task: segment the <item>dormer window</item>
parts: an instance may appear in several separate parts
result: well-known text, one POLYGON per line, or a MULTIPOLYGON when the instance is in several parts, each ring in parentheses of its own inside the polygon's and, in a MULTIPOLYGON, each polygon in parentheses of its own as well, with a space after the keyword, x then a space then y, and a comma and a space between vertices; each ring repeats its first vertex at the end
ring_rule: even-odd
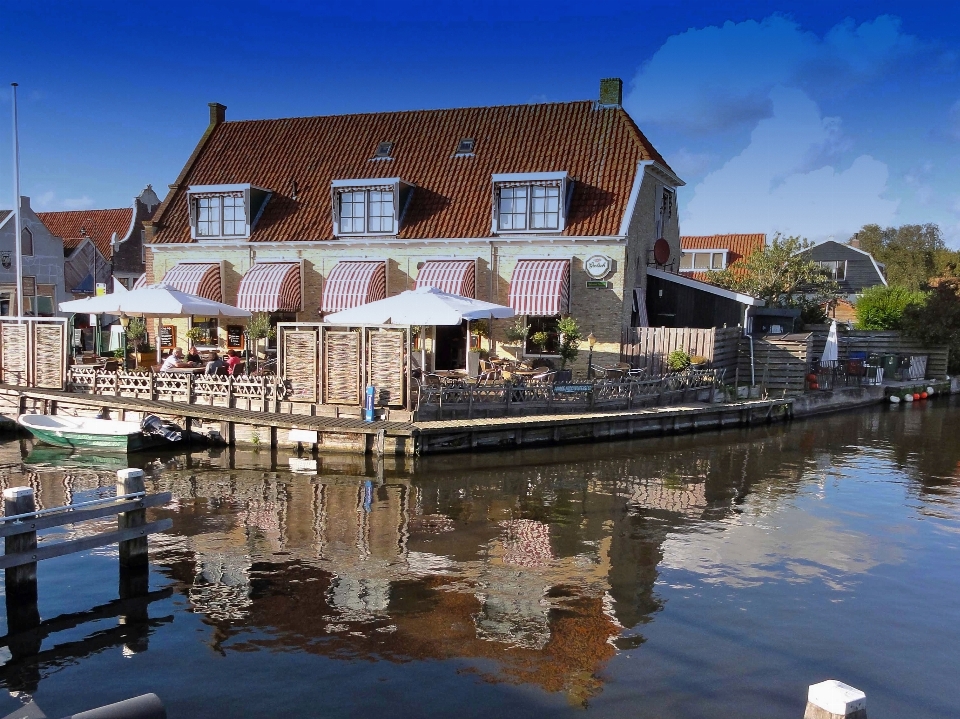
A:
POLYGON ((374 235, 395 235, 399 230, 402 214, 413 186, 397 178, 378 178, 363 180, 335 180, 332 184, 334 215, 334 235, 339 236, 374 235))
POLYGON ((272 192, 249 184, 189 186, 187 195, 189 206, 192 239, 198 240, 229 239, 248 239, 272 192))
POLYGON ((565 172, 547 173, 525 173, 497 174, 493 175, 494 195, 494 212, 493 229, 494 233, 561 232, 565 226, 567 202, 572 186, 565 172))

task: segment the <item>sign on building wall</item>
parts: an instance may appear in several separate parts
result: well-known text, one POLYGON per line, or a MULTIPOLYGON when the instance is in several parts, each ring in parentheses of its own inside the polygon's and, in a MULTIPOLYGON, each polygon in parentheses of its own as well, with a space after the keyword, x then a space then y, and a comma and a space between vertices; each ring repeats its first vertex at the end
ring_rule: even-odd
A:
POLYGON ((607 256, 598 254, 587 258, 584 262, 584 269, 588 275, 595 280, 602 280, 609 276, 613 268, 613 259, 607 256))

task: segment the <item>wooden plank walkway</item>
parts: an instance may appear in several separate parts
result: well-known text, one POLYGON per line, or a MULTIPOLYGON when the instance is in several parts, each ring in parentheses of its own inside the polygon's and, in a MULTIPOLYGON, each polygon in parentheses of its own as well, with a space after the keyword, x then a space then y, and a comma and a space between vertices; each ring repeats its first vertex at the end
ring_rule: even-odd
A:
POLYGON ((414 426, 422 433, 446 432, 453 430, 481 430, 485 428, 507 429, 516 428, 521 429, 578 424, 588 424, 594 422, 605 422, 679 415, 691 416, 722 411, 733 412, 771 408, 792 404, 792 398, 785 399, 751 400, 725 404, 691 403, 653 407, 641 409, 569 414, 559 414, 452 420, 444 420, 417 422, 414 426))
POLYGON ((203 420, 276 427, 282 429, 303 429, 334 433, 377 435, 382 431, 388 436, 411 436, 416 432, 413 423, 392 421, 376 421, 368 423, 359 418, 313 416, 254 411, 206 405, 201 405, 119 396, 93 395, 52 389, 30 388, 4 384, 0 384, 0 391, 4 390, 34 399, 58 401, 92 407, 107 407, 132 411, 189 417, 203 420))

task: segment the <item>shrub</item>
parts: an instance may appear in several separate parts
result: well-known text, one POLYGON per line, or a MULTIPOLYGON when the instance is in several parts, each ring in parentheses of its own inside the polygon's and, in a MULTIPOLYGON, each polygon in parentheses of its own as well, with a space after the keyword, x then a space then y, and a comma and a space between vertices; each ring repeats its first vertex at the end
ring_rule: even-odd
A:
POLYGON ((525 323, 522 317, 518 317, 506 328, 505 333, 507 344, 514 345, 522 345, 526 338, 529 331, 529 327, 525 323))
POLYGON ((952 277, 934 278, 930 281, 931 289, 923 304, 909 305, 903 313, 902 328, 905 334, 929 346, 946 345, 949 349, 948 371, 952 374, 960 373, 960 278, 952 277))
POLYGON ((911 290, 900 286, 888 286, 878 285, 865 290, 856 303, 856 328, 862 330, 895 330, 902 329, 904 314, 908 307, 924 305, 927 298, 926 293, 911 290))
POLYGON ((582 334, 578 322, 572 317, 562 317, 558 322, 557 327, 560 337, 560 346, 558 352, 561 358, 561 370, 566 367, 567 362, 571 362, 576 359, 582 338, 582 334))
POLYGON ((678 349, 671 352, 667 358, 667 366, 670 371, 675 372, 680 372, 687 368, 690 364, 690 356, 684 350, 678 349))

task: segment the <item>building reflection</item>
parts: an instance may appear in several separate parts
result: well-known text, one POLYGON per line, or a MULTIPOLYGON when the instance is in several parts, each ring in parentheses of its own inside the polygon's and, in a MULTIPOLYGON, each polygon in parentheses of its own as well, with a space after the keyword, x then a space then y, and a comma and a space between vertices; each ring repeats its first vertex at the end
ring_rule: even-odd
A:
MULTIPOLYGON (((209 645, 220 653, 264 650, 311 653, 336 658, 396 661, 457 659, 488 680, 531 684, 583 705, 602 688, 603 667, 620 649, 641 645, 643 627, 664 606, 656 585, 665 566, 693 565, 703 557, 677 557, 685 538, 710 531, 735 536, 745 514, 772 513, 837 465, 860 460, 883 441, 887 459, 917 480, 907 490, 934 501, 957 501, 959 448, 946 441, 957 428, 939 412, 850 414, 827 421, 648 441, 619 453, 626 445, 599 445, 408 460, 323 456, 316 476, 279 471, 271 454, 219 451, 148 460, 151 491, 172 491, 176 501, 153 516, 174 518, 174 531, 151 539, 151 561, 211 629, 209 645)), ((43 507, 63 504, 113 487, 112 470, 77 466, 56 457, 30 462, 18 475, 7 450, 2 485, 32 484, 43 507)))

